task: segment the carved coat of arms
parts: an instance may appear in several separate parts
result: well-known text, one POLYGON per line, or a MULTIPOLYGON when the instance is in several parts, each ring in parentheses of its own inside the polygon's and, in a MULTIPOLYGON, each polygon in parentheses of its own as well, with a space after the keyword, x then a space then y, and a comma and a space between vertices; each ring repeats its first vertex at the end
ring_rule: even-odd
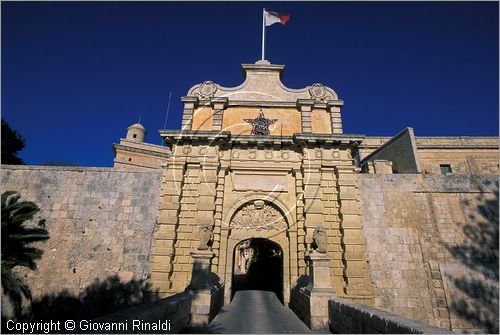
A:
POLYGON ((283 228, 285 225, 283 218, 279 211, 271 205, 265 204, 263 200, 258 200, 246 205, 238 211, 232 220, 231 225, 232 228, 238 230, 244 229, 249 230, 249 229, 262 230, 270 230, 283 228))

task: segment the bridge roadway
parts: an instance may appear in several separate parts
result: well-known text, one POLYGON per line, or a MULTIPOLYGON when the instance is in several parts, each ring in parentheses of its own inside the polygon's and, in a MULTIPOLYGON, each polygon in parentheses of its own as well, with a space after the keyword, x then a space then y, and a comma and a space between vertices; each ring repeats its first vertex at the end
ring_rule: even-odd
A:
POLYGON ((253 290, 236 291, 231 303, 223 307, 219 313, 208 326, 207 333, 266 333, 270 334, 274 333, 289 334, 311 334, 310 330, 290 309, 282 305, 275 293, 267 291, 253 290))

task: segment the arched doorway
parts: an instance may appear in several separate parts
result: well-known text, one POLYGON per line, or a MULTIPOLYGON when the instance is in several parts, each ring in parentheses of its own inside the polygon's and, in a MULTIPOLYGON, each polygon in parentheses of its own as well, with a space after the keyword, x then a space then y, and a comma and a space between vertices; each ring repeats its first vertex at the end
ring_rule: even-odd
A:
POLYGON ((226 304, 230 303, 233 295, 239 288, 233 286, 234 269, 238 266, 236 251, 241 242, 252 240, 259 249, 269 249, 280 250, 281 260, 278 268, 281 275, 281 281, 273 281, 282 287, 276 290, 280 299, 286 304, 289 302, 291 277, 297 277, 296 265, 297 241, 297 234, 295 227, 290 230, 290 223, 293 222, 293 218, 285 205, 278 199, 269 200, 264 196, 252 195, 239 200, 234 204, 225 217, 221 229, 221 255, 225 255, 219 268, 219 277, 224 279, 225 287, 224 295, 226 304))
POLYGON ((282 303, 284 303, 283 288, 283 251, 280 245, 270 240, 263 238, 251 238, 242 241, 235 246, 233 260, 233 273, 231 299, 237 291, 244 290, 261 290, 274 292, 282 303))

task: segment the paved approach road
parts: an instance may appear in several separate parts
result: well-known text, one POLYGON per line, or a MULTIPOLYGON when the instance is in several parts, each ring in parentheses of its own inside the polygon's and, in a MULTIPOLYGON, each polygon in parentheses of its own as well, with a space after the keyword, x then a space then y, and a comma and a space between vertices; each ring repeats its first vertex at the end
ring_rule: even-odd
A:
POLYGON ((223 307, 217 316, 212 321, 207 329, 209 333, 266 333, 311 334, 310 330, 290 309, 282 305, 275 293, 267 291, 249 290, 245 290, 236 292, 231 303, 223 307))

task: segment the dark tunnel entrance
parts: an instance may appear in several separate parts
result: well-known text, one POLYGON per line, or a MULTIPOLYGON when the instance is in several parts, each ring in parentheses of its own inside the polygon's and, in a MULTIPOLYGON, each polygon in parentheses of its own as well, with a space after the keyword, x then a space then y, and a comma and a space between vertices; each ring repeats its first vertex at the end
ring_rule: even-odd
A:
POLYGON ((244 290, 261 290, 274 292, 282 303, 284 302, 283 297, 283 251, 279 244, 263 238, 254 238, 245 240, 237 244, 234 250, 233 261, 233 274, 231 300, 237 291, 244 290))

